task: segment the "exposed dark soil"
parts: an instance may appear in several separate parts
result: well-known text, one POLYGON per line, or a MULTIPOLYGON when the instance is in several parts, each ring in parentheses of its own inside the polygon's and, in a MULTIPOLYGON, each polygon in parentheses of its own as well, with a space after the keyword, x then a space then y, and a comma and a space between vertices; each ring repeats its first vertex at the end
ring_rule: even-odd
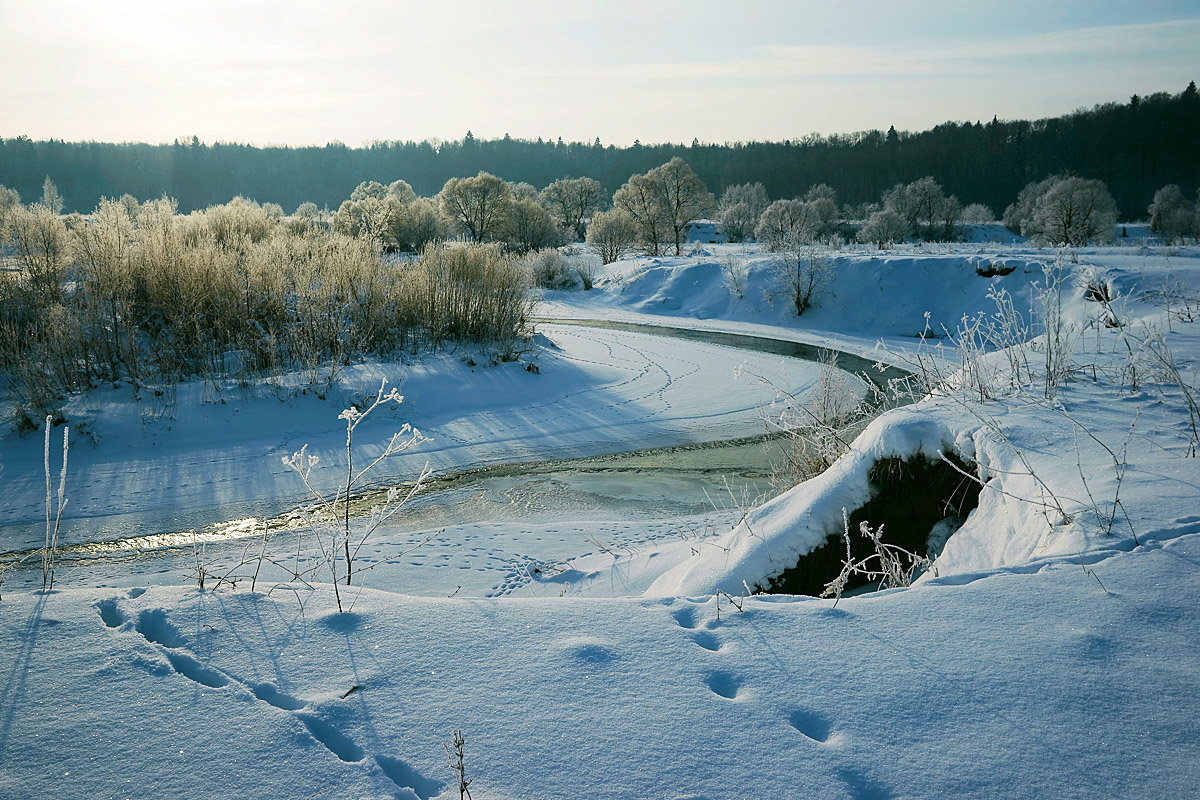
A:
MULTIPOLYGON (((974 475, 975 467, 949 455, 955 466, 920 455, 906 461, 896 458, 878 460, 869 471, 872 499, 848 515, 852 558, 858 560, 875 551, 871 541, 859 533, 859 523, 865 521, 872 527, 884 526, 882 541, 896 545, 912 553, 927 556, 929 535, 936 524, 949 518, 954 529, 958 528, 977 505, 981 486, 955 469, 974 475)), ((769 593, 819 596, 827 584, 841 573, 846 551, 841 529, 830 531, 824 544, 802 557, 795 566, 786 569, 760 588, 769 593)), ((846 590, 866 585, 866 579, 856 575, 847 583, 846 590)))

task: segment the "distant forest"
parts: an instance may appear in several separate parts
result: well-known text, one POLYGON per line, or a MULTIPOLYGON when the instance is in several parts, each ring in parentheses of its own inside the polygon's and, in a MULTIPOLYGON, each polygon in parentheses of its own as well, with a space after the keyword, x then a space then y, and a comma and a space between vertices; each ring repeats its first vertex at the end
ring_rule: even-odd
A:
POLYGON ((964 204, 984 203, 999 215, 1027 183, 1062 172, 1105 181, 1124 219, 1143 218, 1157 188, 1177 183, 1190 198, 1200 186, 1200 99, 1194 82, 1177 95, 1162 92, 1037 121, 947 122, 920 133, 875 130, 776 142, 661 144, 618 147, 592 143, 514 139, 480 140, 468 134, 457 141, 382 141, 357 149, 339 143, 306 147, 258 147, 233 143, 206 144, 196 139, 165 144, 34 141, 25 136, 0 139, 0 183, 18 191, 25 203, 40 199, 44 180, 49 175, 66 201, 65 211, 91 212, 101 198, 129 194, 142 201, 168 194, 185 212, 223 203, 238 195, 261 202, 279 203, 288 213, 306 200, 335 210, 360 182, 405 180, 421 195, 434 196, 449 178, 472 176, 484 169, 510 182, 527 182, 540 189, 558 178, 587 176, 597 179, 610 194, 636 173, 644 173, 676 156, 683 157, 716 196, 731 185, 761 181, 772 199, 795 197, 817 182, 832 185, 843 203, 854 205, 877 201, 884 190, 930 175, 964 204))

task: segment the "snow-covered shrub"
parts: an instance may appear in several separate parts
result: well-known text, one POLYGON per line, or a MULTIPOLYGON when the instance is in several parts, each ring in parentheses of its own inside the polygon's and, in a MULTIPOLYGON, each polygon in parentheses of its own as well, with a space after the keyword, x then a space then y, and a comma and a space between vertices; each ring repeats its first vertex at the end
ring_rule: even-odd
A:
POLYGON ((874 211, 856 235, 858 241, 865 244, 874 243, 880 250, 895 243, 903 241, 911 235, 911 228, 906 220, 898 212, 888 209, 874 211))
POLYGON ((969 224, 982 224, 993 223, 996 219, 994 211, 989 207, 983 204, 977 203, 972 203, 962 209, 962 222, 969 224))
MULTIPOLYGON (((383 263, 376 239, 325 230, 323 225, 298 226, 282 222, 280 209, 240 199, 187 216, 179 215, 174 201, 165 198, 141 204, 104 200, 89 219, 70 227, 40 207, 16 207, 15 252, 23 270, 0 277, 0 386, 33 426, 65 393, 89 388, 99 381, 172 386, 191 377, 232 378, 244 382, 255 376, 300 372, 319 392, 345 364, 365 353, 387 354, 453 339, 487 342, 521 337, 527 317, 527 289, 519 270, 498 252, 467 251, 452 257, 433 247, 412 265, 383 263), (470 265, 459 271, 447 260, 470 265)), ((418 199, 406 208, 424 207, 418 199)))
POLYGON ((498 245, 457 244, 427 247, 420 257, 404 274, 398 289, 398 308, 402 319, 410 320, 430 344, 437 346, 447 341, 491 343, 509 343, 523 336, 532 310, 526 273, 512 257, 504 253, 498 245))
POLYGON ((566 289, 575 288, 578 284, 576 275, 561 252, 554 248, 548 248, 529 253, 520 263, 529 273, 532 284, 539 287, 549 289, 566 289))

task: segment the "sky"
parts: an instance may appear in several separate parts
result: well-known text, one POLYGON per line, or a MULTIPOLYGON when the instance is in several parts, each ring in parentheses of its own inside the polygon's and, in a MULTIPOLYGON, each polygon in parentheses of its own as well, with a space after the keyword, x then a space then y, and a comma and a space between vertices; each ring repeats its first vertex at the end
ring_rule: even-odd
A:
POLYGON ((768 141, 873 129, 923 130, 945 121, 1040 118, 1157 91, 1179 92, 1200 75, 1200 5, 1194 0, 1136 2, 1029 0, 958 2, 719 0, 609 0, 591 3, 346 0, 342 2, 234 0, 0 0, 0 136, 70 140, 170 142, 176 139, 294 145, 404 140, 514 137, 612 143, 768 141))

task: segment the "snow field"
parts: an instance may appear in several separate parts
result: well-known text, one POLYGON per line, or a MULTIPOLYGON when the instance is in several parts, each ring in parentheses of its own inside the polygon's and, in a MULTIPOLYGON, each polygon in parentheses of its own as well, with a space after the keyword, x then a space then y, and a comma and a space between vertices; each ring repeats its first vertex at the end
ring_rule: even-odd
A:
POLYGON ((458 729, 466 734, 466 764, 475 798, 531 798, 612 797, 718 798, 792 795, 835 798, 981 796, 1186 796, 1196 775, 1190 754, 1197 730, 1193 675, 1200 645, 1191 630, 1199 596, 1200 520, 1186 534, 1088 564, 1104 583, 1070 563, 966 577, 839 603, 782 597, 749 598, 741 611, 713 598, 504 600, 416 598, 364 590, 349 614, 335 614, 328 592, 198 593, 193 589, 81 590, 9 596, 0 646, 15 657, 6 673, 0 727, 0 796, 304 796, 329 790, 361 797, 456 797, 441 746, 458 729))

